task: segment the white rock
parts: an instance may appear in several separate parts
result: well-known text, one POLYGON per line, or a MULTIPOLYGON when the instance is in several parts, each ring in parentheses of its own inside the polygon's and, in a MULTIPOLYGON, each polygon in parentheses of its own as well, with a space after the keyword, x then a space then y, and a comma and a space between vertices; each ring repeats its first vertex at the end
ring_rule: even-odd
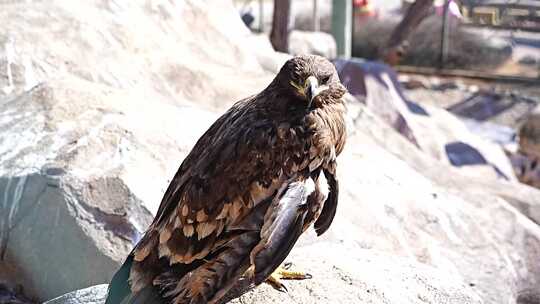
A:
POLYGON ((51 300, 44 303, 45 304, 103 304, 106 298, 108 285, 106 284, 102 284, 71 292, 67 294, 51 300))
POLYGON ((289 38, 289 51, 292 55, 309 54, 313 54, 323 56, 327 58, 332 59, 337 56, 337 48, 336 43, 332 35, 322 32, 307 32, 299 31, 295 30, 290 33, 289 38))

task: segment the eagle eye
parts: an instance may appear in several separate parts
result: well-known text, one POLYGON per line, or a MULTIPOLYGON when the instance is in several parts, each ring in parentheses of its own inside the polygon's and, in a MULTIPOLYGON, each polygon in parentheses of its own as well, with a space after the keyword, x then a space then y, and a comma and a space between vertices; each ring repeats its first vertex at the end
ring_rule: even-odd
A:
POLYGON ((321 84, 327 84, 330 79, 330 78, 329 74, 328 76, 323 76, 321 80, 321 84))

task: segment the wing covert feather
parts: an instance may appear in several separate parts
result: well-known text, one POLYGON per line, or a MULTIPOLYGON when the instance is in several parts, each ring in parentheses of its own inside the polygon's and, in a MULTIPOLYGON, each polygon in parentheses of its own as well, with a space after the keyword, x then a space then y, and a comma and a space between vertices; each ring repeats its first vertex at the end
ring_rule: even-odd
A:
MULTIPOLYGON (((273 121, 269 120, 260 107, 249 106, 254 99, 252 98, 237 103, 214 123, 197 142, 178 170, 164 196, 155 219, 150 228, 156 230, 159 235, 159 257, 168 256, 171 263, 190 263, 197 259, 201 259, 213 251, 217 240, 222 232, 246 216, 254 205, 272 195, 276 189, 272 185, 280 175, 279 166, 269 162, 278 160, 272 147, 276 129, 273 121)), ((150 251, 146 246, 155 246, 156 242, 142 239, 135 251, 136 260, 143 260, 150 251)))

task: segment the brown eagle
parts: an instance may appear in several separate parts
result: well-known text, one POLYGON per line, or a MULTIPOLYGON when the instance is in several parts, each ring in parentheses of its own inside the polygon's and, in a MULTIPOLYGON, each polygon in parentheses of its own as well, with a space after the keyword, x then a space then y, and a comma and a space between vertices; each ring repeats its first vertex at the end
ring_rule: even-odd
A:
POLYGON ((187 304, 218 303, 244 273, 249 273, 254 283, 259 284, 269 278, 284 260, 302 233, 313 223, 318 236, 328 229, 336 212, 338 196, 338 183, 336 175, 336 158, 342 151, 346 140, 345 119, 345 105, 342 98, 346 92, 331 62, 319 56, 306 55, 293 58, 286 62, 270 85, 258 94, 237 102, 207 130, 184 160, 165 193, 154 221, 111 281, 106 304, 164 303, 187 304), (319 178, 321 171, 325 176, 329 190, 327 197, 320 191, 319 178))

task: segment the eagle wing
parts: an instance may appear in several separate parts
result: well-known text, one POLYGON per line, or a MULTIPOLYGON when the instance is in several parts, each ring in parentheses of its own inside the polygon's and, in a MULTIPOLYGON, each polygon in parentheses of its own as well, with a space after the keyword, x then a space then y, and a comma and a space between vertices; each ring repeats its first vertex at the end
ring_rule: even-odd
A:
MULTIPOLYGON (((143 239, 134 251, 135 261, 143 261, 157 245, 160 257, 167 256, 172 264, 179 263, 188 264, 209 254, 214 248, 224 228, 236 225, 249 213, 251 208, 274 193, 284 180, 281 161, 290 145, 286 147, 277 144, 278 128, 275 121, 269 119, 263 108, 252 105, 256 98, 252 97, 236 104, 215 122, 199 140, 184 161, 168 187, 153 223, 143 239)), ((290 168, 289 173, 293 173, 294 168, 290 168)))

